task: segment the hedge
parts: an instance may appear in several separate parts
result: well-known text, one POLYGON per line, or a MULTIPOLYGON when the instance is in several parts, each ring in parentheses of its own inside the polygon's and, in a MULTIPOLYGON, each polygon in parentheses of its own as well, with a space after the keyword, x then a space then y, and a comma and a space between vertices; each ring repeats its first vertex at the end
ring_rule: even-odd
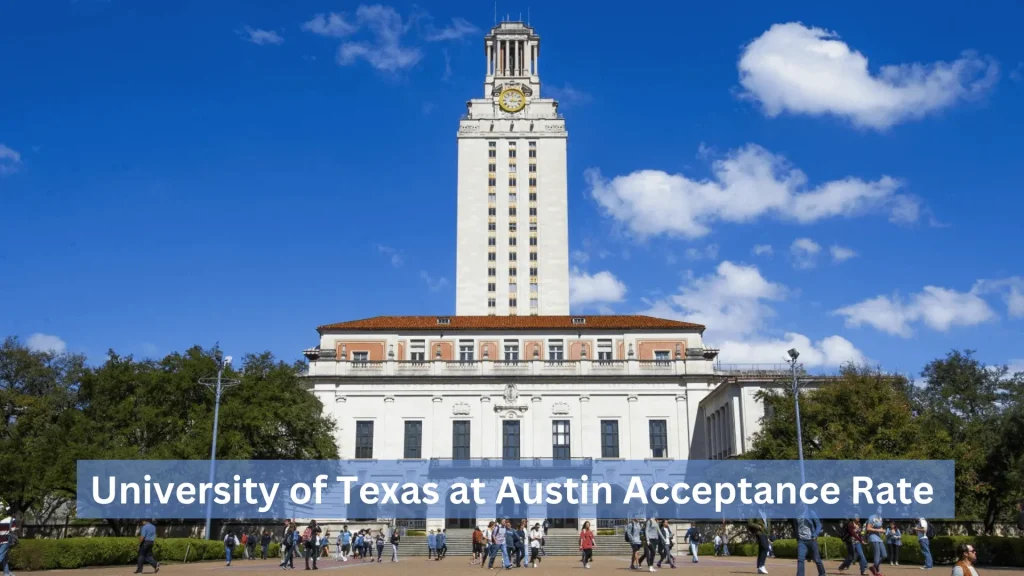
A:
MULTIPOLYGON (((1015 567, 1024 567, 1024 538, 985 536, 937 536, 931 539, 930 549, 935 564, 953 564, 956 559, 955 551, 958 544, 968 542, 975 546, 979 565, 1015 567)), ((841 560, 845 558, 846 550, 845 543, 838 537, 825 536, 818 539, 819 547, 823 560, 841 560)), ((916 536, 903 536, 899 562, 909 564, 923 564, 923 557, 916 536)), ((796 558, 797 548, 797 541, 793 539, 781 539, 773 541, 773 548, 776 556, 780 558, 796 558)), ((730 554, 737 556, 757 556, 757 543, 744 542, 729 545, 730 554)), ((700 544, 699 554, 711 556, 714 551, 713 543, 700 544)), ((865 557, 871 558, 870 545, 865 543, 865 557)))
MULTIPOLYGON (((21 570, 74 569, 91 566, 131 565, 136 563, 139 543, 137 538, 127 537, 84 537, 61 539, 22 539, 11 552, 11 568, 21 570)), ((161 563, 179 563, 186 559, 186 550, 188 554, 187 561, 222 560, 226 558, 223 542, 185 538, 163 539, 158 538, 154 547, 154 557, 161 563)), ((280 554, 278 542, 271 542, 267 555, 276 556, 280 554)))

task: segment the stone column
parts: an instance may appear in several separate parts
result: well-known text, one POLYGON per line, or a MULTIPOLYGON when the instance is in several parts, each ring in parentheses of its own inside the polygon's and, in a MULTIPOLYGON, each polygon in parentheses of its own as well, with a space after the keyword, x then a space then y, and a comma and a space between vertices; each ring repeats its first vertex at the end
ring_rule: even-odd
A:
MULTIPOLYGON (((401 453, 401 445, 397 448, 398 452, 395 452, 396 448, 388 440, 393 437, 392 428, 395 424, 394 405, 394 398, 391 396, 387 396, 383 399, 384 405, 383 425, 380 430, 374 430, 374 442, 375 448, 373 454, 375 459, 397 459, 405 455, 401 453), (376 448, 379 444, 380 450, 376 448)), ((404 440, 404 430, 396 436, 404 440)))
POLYGON ((492 52, 492 43, 487 41, 485 52, 487 60, 486 65, 487 70, 486 71, 486 75, 489 76, 491 75, 491 64, 492 60, 491 56, 492 52))
POLYGON ((508 76, 510 71, 510 63, 511 57, 509 48, 511 43, 508 39, 503 42, 504 47, 503 70, 503 75, 508 76))
POLYGON ((432 398, 432 405, 431 420, 429 430, 425 428, 424 432, 430 439, 430 451, 423 450, 423 458, 440 458, 444 454, 443 439, 445 437, 441 414, 442 408, 443 398, 436 396, 432 398))
POLYGON ((579 401, 580 435, 580 443, 579 441, 580 450, 577 455, 580 457, 600 457, 600 446, 595 454, 587 450, 587 440, 593 438, 594 436, 589 418, 589 410, 590 396, 580 396, 579 401))
POLYGON ((634 424, 636 408, 636 404, 638 401, 638 396, 628 396, 628 404, 627 421, 625 427, 627 431, 627 452, 623 457, 626 459, 642 459, 646 457, 644 453, 638 454, 634 453, 634 424))
POLYGON ((482 396, 480 399, 480 407, 478 421, 476 426, 477 430, 471 430, 471 451, 473 458, 493 457, 487 443, 490 439, 489 425, 493 416, 493 411, 490 396, 482 396), (473 436, 476 436, 475 442, 473 436))
POLYGON ((690 425, 686 408, 686 395, 677 395, 675 399, 676 400, 677 428, 677 437, 678 447, 675 458, 680 460, 689 459, 689 449, 688 434, 690 425))
MULTIPOLYGON (((347 400, 344 396, 336 396, 334 407, 335 431, 335 436, 339 457, 343 459, 347 457, 347 448, 344 439, 344 435, 346 428, 345 423, 347 418, 344 412, 344 406, 347 400)), ((351 456, 354 456, 354 452, 351 456)))
POLYGON ((544 450, 542 442, 545 437, 544 432, 544 426, 547 421, 544 414, 541 412, 542 398, 534 395, 531 399, 531 409, 533 421, 533 456, 534 458, 541 457, 548 452, 544 450))

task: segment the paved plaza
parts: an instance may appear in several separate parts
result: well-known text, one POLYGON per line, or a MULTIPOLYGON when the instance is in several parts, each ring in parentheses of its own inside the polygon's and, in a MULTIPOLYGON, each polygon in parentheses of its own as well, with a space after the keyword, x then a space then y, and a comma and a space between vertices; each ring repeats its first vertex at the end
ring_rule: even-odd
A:
MULTIPOLYGON (((385 562, 379 563, 339 562, 332 559, 319 562, 319 569, 323 571, 381 575, 386 576, 436 576, 475 575, 502 571, 481 569, 480 565, 469 565, 467 557, 450 557, 440 562, 426 560, 422 557, 411 557, 396 563, 385 562)), ((167 565, 161 567, 160 574, 169 576, 199 574, 217 575, 224 574, 242 574, 249 576, 277 575, 283 573, 275 561, 246 561, 242 560, 227 568, 222 562, 211 562, 167 565)), ((674 570, 666 566, 657 572, 682 573, 692 576, 755 575, 754 558, 731 557, 727 558, 707 558, 694 565, 687 558, 677 564, 678 568, 674 570)), ((558 575, 571 571, 585 572, 576 558, 550 557, 544 560, 538 569, 528 569, 531 576, 558 575)), ((586 574, 608 574, 647 573, 646 569, 638 572, 629 571, 629 558, 598 556, 586 574)), ((122 566, 51 571, 50 574, 84 572, 91 576, 107 576, 131 574, 135 566, 122 566)), ((767 566, 770 576, 786 575, 791 576, 796 574, 796 561, 784 559, 769 559, 767 566)), ((923 574, 917 565, 891 567, 883 565, 884 576, 908 576, 923 574)), ((1024 569, 1010 569, 982 567, 978 570, 981 576, 997 572, 1002 576, 1024 576, 1024 569)), ((951 566, 939 566, 927 572, 932 576, 945 576, 951 573, 951 566)), ((828 574, 838 574, 836 560, 825 563, 828 574)), ((812 563, 806 567, 807 576, 815 576, 815 568, 812 563)), ((296 560, 296 571, 303 571, 305 565, 296 560)), ((144 573, 152 575, 152 568, 147 566, 144 573)), ((856 570, 849 573, 856 576, 856 570)))

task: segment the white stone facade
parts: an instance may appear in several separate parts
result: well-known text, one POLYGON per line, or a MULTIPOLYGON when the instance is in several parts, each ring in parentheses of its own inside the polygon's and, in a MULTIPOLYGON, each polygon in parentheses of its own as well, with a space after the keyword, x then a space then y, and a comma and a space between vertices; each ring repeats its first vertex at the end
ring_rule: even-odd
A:
POLYGON ((532 29, 520 23, 507 22, 495 27, 485 39, 486 71, 483 98, 471 99, 458 130, 458 194, 456 314, 463 316, 502 315, 567 315, 569 311, 569 288, 566 132, 564 119, 557 113, 557 101, 540 98, 540 81, 537 72, 540 39, 532 29), (499 98, 505 89, 515 89, 525 95, 525 107, 510 112, 500 107, 499 98))

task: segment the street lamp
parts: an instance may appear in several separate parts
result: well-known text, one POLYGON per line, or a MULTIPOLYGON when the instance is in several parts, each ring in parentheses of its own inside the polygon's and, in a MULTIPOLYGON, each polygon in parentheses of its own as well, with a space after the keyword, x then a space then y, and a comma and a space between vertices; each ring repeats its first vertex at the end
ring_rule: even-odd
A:
POLYGON ((795 348, 788 350, 789 361, 787 361, 791 367, 793 380, 792 385, 795 407, 795 416, 799 459, 801 476, 801 482, 805 483, 805 476, 803 452, 802 441, 802 433, 800 416, 799 399, 798 367, 797 360, 799 356, 799 352, 795 348))
MULTIPOLYGON (((214 484, 219 412, 219 406, 223 390, 241 382, 235 379, 222 379, 223 371, 232 363, 232 356, 223 357, 219 349, 214 356, 217 366, 217 374, 216 378, 209 377, 200 379, 199 383, 215 390, 215 407, 210 462, 210 484, 214 484)), ((204 539, 210 540, 212 509, 212 499, 207 503, 206 521, 204 531, 204 539)))

